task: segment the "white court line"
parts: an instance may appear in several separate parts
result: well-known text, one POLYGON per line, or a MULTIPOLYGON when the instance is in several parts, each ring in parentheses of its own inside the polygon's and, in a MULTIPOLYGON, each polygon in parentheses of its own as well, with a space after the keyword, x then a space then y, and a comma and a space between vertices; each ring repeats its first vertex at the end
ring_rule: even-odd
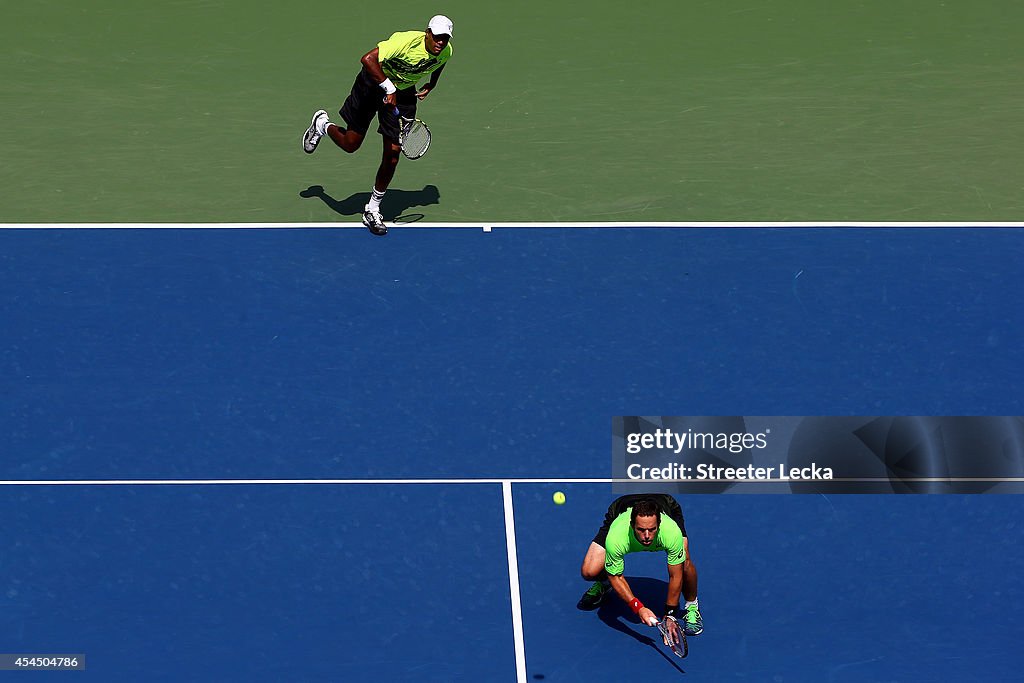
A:
POLYGON ((610 483, 635 481, 626 479, 618 480, 607 478, 584 478, 540 479, 522 478, 518 479, 500 478, 426 478, 422 479, 124 479, 40 480, 0 480, 0 485, 43 485, 114 486, 118 485, 131 486, 164 485, 173 486, 208 485, 373 485, 438 484, 442 485, 459 484, 492 484, 517 483, 527 484, 580 483, 610 483))
MULTIPOLYGON (((1023 228, 1024 222, 917 222, 827 221, 773 222, 769 221, 657 222, 475 222, 418 222, 392 224, 397 228, 425 229, 468 228, 489 232, 493 229, 578 228, 588 229, 685 228, 1023 228)), ((367 229, 359 222, 259 223, 252 222, 230 223, 96 223, 0 223, 0 230, 100 230, 123 229, 217 230, 230 229, 250 230, 273 229, 367 229)))
POLYGON ((502 481, 502 489, 504 506, 506 541, 511 603, 512 620, 517 678, 517 683, 527 683, 526 673, 525 650, 517 553, 512 492, 510 481, 502 481))
MULTIPOLYGON (((887 477, 848 478, 836 477, 832 479, 761 479, 745 478, 668 479, 590 478, 473 478, 405 479, 160 479, 20 480, 0 480, 0 486, 221 486, 244 485, 405 485, 520 484, 626 484, 638 485, 740 483, 768 484, 777 483, 790 483, 796 481, 812 482, 819 485, 848 482, 893 482, 887 477)), ((908 477, 897 480, 903 482, 960 483, 980 482, 999 483, 1024 483, 1024 477, 908 477)))

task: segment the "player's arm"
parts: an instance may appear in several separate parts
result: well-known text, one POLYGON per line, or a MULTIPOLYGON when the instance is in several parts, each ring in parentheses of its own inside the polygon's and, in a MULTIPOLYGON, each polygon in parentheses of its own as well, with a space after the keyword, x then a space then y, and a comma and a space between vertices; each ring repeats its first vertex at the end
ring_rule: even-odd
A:
POLYGON ((393 107, 396 103, 397 99, 396 93, 397 89, 383 71, 379 61, 379 47, 376 47, 362 56, 360 62, 374 80, 382 89, 386 95, 384 101, 393 107))
POLYGON ((666 609, 671 608, 678 609, 683 583, 683 564, 667 564, 669 578, 668 589, 666 601, 666 609))
POLYGON ((416 97, 421 100, 425 98, 436 86, 442 72, 446 65, 441 65, 440 67, 431 73, 430 81, 420 90, 416 93, 416 97))
POLYGON ((609 574, 608 577, 612 587, 622 600, 626 602, 633 610, 644 624, 653 625, 652 621, 657 619, 652 610, 644 606, 635 598, 627 581, 622 575, 615 575, 609 574))

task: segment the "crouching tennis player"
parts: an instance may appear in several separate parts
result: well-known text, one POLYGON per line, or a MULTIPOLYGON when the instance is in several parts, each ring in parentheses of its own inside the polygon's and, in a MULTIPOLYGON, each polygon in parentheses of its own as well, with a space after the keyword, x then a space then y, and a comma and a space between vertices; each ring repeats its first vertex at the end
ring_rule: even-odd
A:
POLYGON ((582 610, 594 610, 601 604, 612 589, 629 605, 643 623, 650 625, 657 618, 652 610, 644 605, 634 596, 624 575, 624 558, 628 553, 665 551, 669 580, 664 617, 677 625, 680 618, 686 636, 695 636, 702 633, 702 622, 697 600, 697 572, 690 555, 682 511, 677 501, 668 494, 634 494, 620 497, 609 506, 603 524, 590 545, 582 564, 581 571, 583 578, 594 582, 579 601, 577 607, 582 610), (685 609, 679 613, 679 601, 681 593, 685 598, 685 609))
POLYGON ((376 235, 384 235, 387 231, 380 209, 380 203, 394 175, 400 157, 399 122, 394 110, 396 105, 402 117, 415 118, 417 101, 424 99, 436 86, 445 65, 452 55, 453 49, 450 42, 454 25, 447 16, 438 15, 431 18, 425 30, 397 32, 361 57, 362 67, 339 113, 347 128, 331 122, 326 110, 318 110, 313 115, 311 124, 303 136, 303 150, 310 154, 315 151, 322 137, 327 136, 345 152, 352 153, 359 149, 375 115, 379 124, 377 131, 383 138, 383 152, 370 199, 363 212, 362 222, 376 235), (417 83, 429 75, 431 80, 416 91, 417 83))

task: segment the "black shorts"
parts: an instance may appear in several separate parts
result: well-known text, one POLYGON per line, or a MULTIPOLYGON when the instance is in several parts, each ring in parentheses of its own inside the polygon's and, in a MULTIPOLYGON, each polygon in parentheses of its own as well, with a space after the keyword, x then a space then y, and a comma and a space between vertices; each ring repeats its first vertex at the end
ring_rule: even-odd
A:
POLYGON ((612 502, 607 511, 603 524, 592 541, 604 547, 611 523, 620 515, 640 500, 647 499, 653 500, 662 514, 666 514, 678 524, 683 536, 687 538, 682 510, 677 501, 671 496, 667 494, 629 494, 621 497, 612 502))
MULTIPOLYGON (((384 136, 397 141, 399 136, 397 119, 392 108, 384 104, 385 93, 364 68, 356 78, 351 91, 339 111, 348 128, 365 136, 375 115, 378 117, 379 124, 377 132, 384 136)), ((417 99, 415 95, 415 87, 397 91, 397 105, 402 116, 409 118, 415 117, 417 99)))

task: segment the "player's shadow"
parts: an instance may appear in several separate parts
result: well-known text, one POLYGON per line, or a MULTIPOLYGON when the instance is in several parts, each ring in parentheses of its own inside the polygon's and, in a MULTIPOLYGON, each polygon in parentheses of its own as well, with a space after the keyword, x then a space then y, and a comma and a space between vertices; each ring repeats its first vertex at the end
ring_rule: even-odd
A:
MULTIPOLYGON (((441 199, 439 189, 434 185, 427 185, 421 190, 389 189, 381 203, 381 213, 386 221, 395 221, 399 219, 401 223, 410 223, 420 220, 424 217, 421 213, 405 214, 409 209, 415 207, 437 205, 441 199)), ((342 200, 336 199, 327 193, 321 185, 312 185, 298 194, 304 198, 318 198, 336 213, 347 216, 361 216, 364 208, 370 197, 370 192, 356 193, 342 200)))
MULTIPOLYGON (((629 636, 642 644, 650 647, 681 673, 687 673, 678 663, 678 658, 670 654, 663 645, 659 631, 652 627, 644 625, 622 600, 613 594, 607 597, 598 610, 598 617, 608 626, 629 636), (650 631, 653 635, 646 635, 644 631, 650 631)), ((635 596, 644 604, 660 606, 664 604, 667 593, 667 582, 658 579, 643 577, 628 577, 629 585, 635 596)), ((660 607, 655 607, 656 615, 660 607)))

